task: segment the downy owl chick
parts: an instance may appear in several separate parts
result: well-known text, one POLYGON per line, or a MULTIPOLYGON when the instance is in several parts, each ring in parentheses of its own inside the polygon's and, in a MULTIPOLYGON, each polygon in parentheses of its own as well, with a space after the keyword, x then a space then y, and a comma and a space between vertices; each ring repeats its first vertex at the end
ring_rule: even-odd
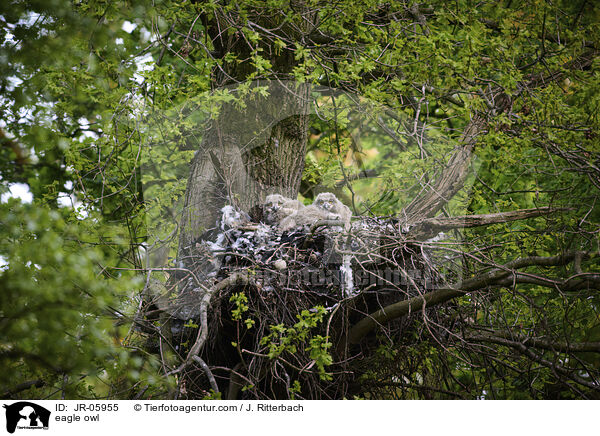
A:
POLYGON ((345 205, 332 193, 325 192, 318 195, 313 203, 313 205, 322 210, 327 211, 328 215, 326 219, 342 221, 345 229, 349 229, 352 213, 350 209, 345 205))
POLYGON ((350 224, 351 213, 350 209, 339 201, 334 194, 328 193, 323 193, 318 195, 314 202, 310 205, 289 216, 282 220, 279 227, 283 232, 292 228, 307 225, 311 225, 320 220, 337 220, 342 221, 344 228, 348 229, 350 224))
POLYGON ((267 224, 278 225, 287 217, 304 208, 304 206, 300 201, 287 198, 279 194, 272 194, 265 197, 264 214, 267 224))

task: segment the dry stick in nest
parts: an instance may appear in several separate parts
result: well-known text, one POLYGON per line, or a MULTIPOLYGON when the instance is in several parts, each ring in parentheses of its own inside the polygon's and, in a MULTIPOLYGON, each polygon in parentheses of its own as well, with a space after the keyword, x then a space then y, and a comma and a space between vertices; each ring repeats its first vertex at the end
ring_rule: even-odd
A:
POLYGON ((316 231, 319 227, 343 227, 344 223, 340 220, 318 220, 310 226, 309 233, 308 237, 304 241, 302 245, 302 249, 307 248, 309 242, 313 240, 314 235, 316 231))
POLYGON ((206 341, 208 334, 207 310, 213 295, 218 292, 231 286, 238 284, 247 284, 257 287, 257 284, 249 277, 247 271, 236 272, 221 281, 210 289, 204 288, 206 292, 202 298, 200 304, 200 328, 195 342, 191 348, 184 362, 176 369, 166 374, 171 375, 176 374, 182 371, 193 361, 199 363, 201 367, 207 375, 210 384, 215 393, 219 392, 218 386, 213 374, 208 366, 198 355, 203 346, 206 341))

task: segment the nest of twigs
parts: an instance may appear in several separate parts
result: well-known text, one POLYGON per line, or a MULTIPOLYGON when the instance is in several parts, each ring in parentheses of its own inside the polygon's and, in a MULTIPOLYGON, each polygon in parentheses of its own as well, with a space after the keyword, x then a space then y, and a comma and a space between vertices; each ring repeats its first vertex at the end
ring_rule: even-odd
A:
MULTIPOLYGON (((221 397, 230 399, 347 398, 360 391, 360 375, 368 365, 368 360, 381 341, 402 341, 423 313, 402 318, 386 324, 357 345, 350 345, 347 340, 349 329, 361 319, 389 304, 417 295, 436 285, 444 273, 435 264, 433 251, 426 252, 416 241, 406 241, 394 221, 374 218, 355 222, 351 231, 344 232, 329 225, 315 226, 281 234, 274 230, 249 226, 210 235, 218 241, 199 241, 187 251, 186 272, 177 274, 178 296, 170 302, 169 330, 174 347, 184 362, 174 372, 182 373, 179 395, 184 398, 202 398, 219 391, 221 397), (344 271, 344 263, 351 266, 351 283, 344 271)), ((436 313, 426 314, 436 320, 436 313)))

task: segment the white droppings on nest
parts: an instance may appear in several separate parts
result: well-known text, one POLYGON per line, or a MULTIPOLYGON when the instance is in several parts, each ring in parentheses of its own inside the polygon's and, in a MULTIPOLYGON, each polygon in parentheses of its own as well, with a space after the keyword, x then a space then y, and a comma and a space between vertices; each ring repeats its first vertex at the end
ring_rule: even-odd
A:
POLYGON ((215 252, 220 252, 225 251, 225 247, 223 243, 225 239, 225 234, 223 233, 219 233, 215 242, 209 241, 208 240, 202 241, 207 247, 210 251, 215 252))
POLYGON ((202 241, 202 243, 196 246, 200 252, 204 251, 206 259, 208 262, 207 266, 210 264, 211 268, 205 270, 204 273, 208 275, 215 273, 221 268, 222 261, 221 261, 220 257, 216 256, 215 253, 219 253, 225 251, 225 248, 218 244, 210 241, 202 241))
POLYGON ((354 232, 364 230, 368 230, 372 229, 372 225, 370 225, 367 221, 361 220, 360 221, 356 221, 352 222, 351 226, 351 230, 354 232))
POLYGON ((225 240, 225 233, 219 233, 217 237, 216 243, 224 249, 225 247, 223 244, 223 243, 225 240))
POLYGON ((232 251, 242 255, 248 256, 257 260, 261 260, 263 253, 279 245, 281 237, 275 238, 274 228, 264 223, 254 224, 245 228, 244 225, 249 223, 249 217, 243 212, 237 210, 234 206, 226 205, 221 209, 222 215, 217 223, 217 227, 223 231, 216 235, 216 240, 206 240, 202 241, 202 246, 206 248, 209 253, 216 255, 228 251, 232 251))
POLYGON ((221 209, 222 215, 220 229, 224 230, 227 228, 233 228, 240 224, 242 220, 241 214, 234 207, 230 205, 226 205, 221 209))
POLYGON ((354 296, 353 271, 351 265, 351 255, 344 255, 342 261, 340 268, 341 275, 342 289, 345 297, 354 296))
POLYGON ((236 251, 253 251, 254 245, 247 237, 240 236, 242 237, 237 238, 231 246, 232 249, 236 251))
POLYGON ((272 227, 263 223, 259 223, 255 231, 249 232, 255 241, 260 244, 265 243, 272 238, 273 231, 272 227))
POLYGON ((447 239, 447 235, 443 232, 440 232, 439 234, 425 241, 425 242, 429 243, 433 243, 447 239))
MULTIPOLYGON (((282 235, 277 226, 263 223, 252 223, 244 212, 231 205, 226 205, 221 209, 222 215, 210 240, 205 240, 195 246, 199 249, 198 255, 204 258, 205 276, 217 276, 224 265, 239 266, 237 260, 235 264, 231 262, 238 256, 242 265, 248 260, 253 261, 281 272, 290 268, 290 261, 287 250, 282 248, 282 239, 286 241, 285 245, 293 246, 294 236, 289 234, 282 235), (201 251, 205 251, 203 257, 201 251)), ((339 268, 342 298, 353 297, 361 291, 355 287, 351 262, 353 255, 343 254, 339 268)), ((358 222, 352 226, 356 233, 366 235, 376 232, 378 228, 386 224, 373 219, 368 222, 358 222)), ((307 261, 312 265, 319 264, 325 254, 313 249, 309 254, 307 261)), ((301 239, 306 233, 306 229, 295 231, 301 239)), ((269 283, 264 282, 260 285, 268 290, 269 283)))

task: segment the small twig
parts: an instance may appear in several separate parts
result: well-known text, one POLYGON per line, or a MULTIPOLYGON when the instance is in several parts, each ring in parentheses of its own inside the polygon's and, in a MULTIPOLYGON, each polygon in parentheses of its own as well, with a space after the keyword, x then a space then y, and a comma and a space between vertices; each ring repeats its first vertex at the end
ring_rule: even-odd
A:
POLYGON ((196 355, 195 355, 191 358, 199 364, 206 374, 208 378, 210 384, 215 393, 219 392, 218 386, 214 377, 210 369, 203 359, 196 355))

